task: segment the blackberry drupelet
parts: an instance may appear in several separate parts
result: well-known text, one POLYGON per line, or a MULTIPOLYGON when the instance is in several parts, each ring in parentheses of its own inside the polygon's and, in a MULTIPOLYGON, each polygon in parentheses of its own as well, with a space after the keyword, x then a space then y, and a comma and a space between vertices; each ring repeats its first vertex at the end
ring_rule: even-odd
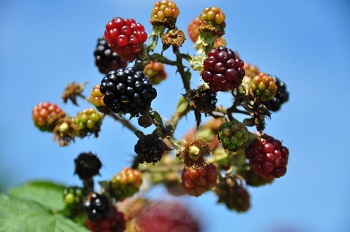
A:
POLYGON ((152 100, 157 96, 157 92, 155 88, 153 88, 151 83, 149 79, 144 75, 142 71, 136 71, 133 67, 129 67, 124 69, 119 69, 115 71, 111 71, 103 78, 101 82, 100 89, 101 93, 105 95, 103 100, 107 107, 111 109, 114 112, 123 114, 128 113, 132 116, 137 116, 143 111, 147 110, 151 105, 152 100))
POLYGON ((110 47, 105 38, 105 37, 102 36, 98 38, 96 49, 94 50, 95 64, 98 68, 100 73, 106 74, 110 71, 120 69, 118 68, 123 68, 127 67, 127 61, 118 55, 116 52, 112 51, 110 47))

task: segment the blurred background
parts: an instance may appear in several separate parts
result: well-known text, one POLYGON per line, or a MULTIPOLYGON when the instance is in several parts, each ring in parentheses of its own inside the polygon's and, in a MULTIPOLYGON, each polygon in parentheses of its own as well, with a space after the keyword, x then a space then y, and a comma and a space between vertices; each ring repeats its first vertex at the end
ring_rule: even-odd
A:
MULTIPOLYGON (((245 232, 350 232, 350 167, 350 157, 347 138, 350 122, 349 98, 348 94, 350 82, 348 71, 350 63, 350 5, 348 0, 301 0, 289 1, 267 0, 231 1, 223 0, 176 0, 181 12, 178 19, 178 27, 186 32, 188 23, 206 7, 215 5, 223 9, 226 15, 226 39, 230 48, 238 52, 243 60, 258 66, 260 70, 277 76, 287 84, 287 89, 290 93, 290 100, 267 123, 266 132, 283 142, 291 150, 287 174, 270 185, 257 188, 249 188, 251 199, 251 210, 241 214, 229 211, 222 205, 217 205, 215 195, 208 193, 198 198, 188 197, 182 198, 204 223, 206 232, 236 231, 245 232)), ((133 18, 144 25, 149 34, 152 28, 148 22, 154 2, 141 0, 58 1, 36 0, 1 0, 0 5, 0 89, 1 109, 0 132, 0 190, 2 191, 30 180, 45 179, 69 185, 81 184, 78 177, 73 175, 74 169, 73 159, 80 153, 91 151, 99 156, 103 164, 100 180, 110 178, 123 167, 129 165, 137 137, 110 118, 104 119, 99 138, 78 139, 68 147, 59 147, 52 139, 52 134, 40 132, 32 123, 31 110, 38 102, 46 101, 59 104, 71 117, 89 105, 81 101, 78 108, 69 103, 64 106, 61 96, 66 85, 73 81, 80 83, 88 81, 85 94, 89 95, 93 85, 101 83, 102 76, 94 65, 93 53, 99 36, 103 35, 105 24, 115 16, 133 18)), ((179 75, 175 75, 171 68, 167 69, 168 79, 157 87, 158 96, 151 105, 168 119, 175 108, 178 95, 183 92, 179 75)), ((176 136, 180 137, 196 124, 192 115, 180 122, 176 136)), ((195 54, 189 38, 180 50, 195 54)), ((164 191, 158 188, 152 197, 163 197, 164 191)), ((193 74, 193 81, 199 80, 199 74, 193 74)), ((223 97, 223 104, 230 98, 223 97)))

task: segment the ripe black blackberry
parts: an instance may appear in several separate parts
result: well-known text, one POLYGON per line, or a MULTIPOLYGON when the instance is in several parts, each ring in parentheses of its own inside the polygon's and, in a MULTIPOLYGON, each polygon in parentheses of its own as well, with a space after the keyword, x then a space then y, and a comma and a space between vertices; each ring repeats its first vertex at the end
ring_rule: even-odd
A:
POLYGON ((137 143, 134 147, 134 151, 137 153, 139 163, 154 163, 158 162, 161 158, 167 147, 165 143, 160 139, 158 137, 155 132, 154 133, 145 135, 139 134, 139 139, 137 143))
POLYGON ((110 206, 108 198, 106 196, 96 193, 93 193, 89 194, 86 200, 83 204, 84 207, 87 213, 89 220, 94 221, 96 221, 107 217, 109 213, 109 206, 110 206))
POLYGON ((119 56, 116 52, 113 52, 110 48, 110 47, 105 38, 105 37, 102 36, 98 38, 96 49, 94 50, 95 64, 98 68, 100 72, 100 73, 105 74, 112 70, 116 70, 120 68, 125 68, 127 65, 127 61, 119 56))
POLYGON ((190 105, 193 109, 197 110, 202 113, 209 114, 210 114, 215 110, 217 101, 217 93, 208 89, 199 88, 199 89, 192 90, 189 95, 190 100, 191 98, 190 105))
POLYGON ((111 109, 113 112, 125 114, 126 113, 130 113, 131 116, 137 116, 143 111, 147 110, 151 105, 152 100, 157 96, 157 92, 155 88, 153 88, 151 83, 149 79, 144 75, 142 71, 136 71, 133 67, 129 67, 124 69, 119 69, 115 71, 111 71, 102 79, 100 87, 100 91, 105 95, 103 100, 107 107, 111 109))
POLYGON ((90 152, 87 153, 83 152, 85 153, 80 153, 78 157, 74 160, 75 164, 75 174, 77 174, 81 180, 86 179, 87 179, 99 174, 99 171, 102 165, 102 164, 98 157, 90 152))
POLYGON ((280 78, 275 77, 275 82, 277 86, 277 91, 274 98, 266 103, 265 104, 268 109, 275 112, 277 111, 281 108, 282 104, 288 101, 289 99, 289 93, 286 88, 286 84, 279 79, 280 78))

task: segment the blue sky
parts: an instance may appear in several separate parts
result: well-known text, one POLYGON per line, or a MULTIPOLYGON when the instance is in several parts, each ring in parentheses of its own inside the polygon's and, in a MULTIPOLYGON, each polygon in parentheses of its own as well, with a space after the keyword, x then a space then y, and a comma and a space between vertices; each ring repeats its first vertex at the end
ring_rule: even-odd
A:
MULTIPOLYGON (((293 1, 263 0, 238 1, 234 0, 190 0, 177 0, 177 4, 181 11, 178 21, 180 29, 186 30, 188 22, 198 15, 204 7, 216 5, 222 8, 226 14, 227 31, 225 36, 231 49, 238 51, 242 59, 258 66, 260 70, 276 75, 287 83, 287 88, 291 95, 290 101, 267 122, 266 132, 279 139, 290 149, 290 160, 287 174, 271 185, 259 188, 250 188, 252 209, 246 213, 242 214, 227 211, 224 206, 216 205, 214 196, 208 193, 202 197, 184 199, 205 221, 207 232, 235 231, 248 232, 341 232, 350 231, 349 215, 350 211, 350 160, 347 137, 350 126, 350 115, 348 97, 350 54, 350 6, 347 0, 297 0, 293 1)), ((154 1, 138 0, 63 1, 1 0, 0 7, 0 95, 2 109, 0 124, 1 137, 0 144, 0 180, 7 182, 9 187, 34 179, 47 179, 71 185, 79 183, 78 177, 73 176, 73 160, 80 152, 91 151, 99 155, 104 165, 101 171, 102 179, 109 178, 129 163, 137 137, 110 119, 104 120, 99 139, 79 139, 68 147, 59 147, 53 142, 51 134, 39 132, 32 124, 31 109, 40 101, 56 102, 71 116, 89 105, 81 103, 79 108, 63 104, 60 97, 66 85, 73 81, 80 83, 88 80, 87 91, 102 79, 95 66, 92 54, 98 37, 103 34, 105 24, 115 16, 133 18, 145 26, 148 34, 152 28, 147 21, 154 1)), ((166 117, 170 117, 177 101, 175 97, 182 91, 179 77, 169 72, 169 79, 158 87, 159 95, 152 106, 166 117)), ((195 125, 192 116, 180 122, 177 135, 181 136, 188 127, 195 125)), ((188 39, 181 51, 194 52, 188 39)))

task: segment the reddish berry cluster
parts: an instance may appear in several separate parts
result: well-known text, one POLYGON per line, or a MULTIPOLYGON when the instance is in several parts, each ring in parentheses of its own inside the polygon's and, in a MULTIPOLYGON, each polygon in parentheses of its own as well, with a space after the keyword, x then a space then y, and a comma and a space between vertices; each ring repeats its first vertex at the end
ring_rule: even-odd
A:
POLYGON ((111 49, 126 60, 131 61, 135 60, 142 49, 143 44, 147 39, 147 34, 144 28, 140 23, 136 23, 135 19, 125 19, 118 17, 114 17, 111 21, 107 23, 106 28, 104 35, 108 43, 111 47, 111 49))
POLYGON ((137 225, 141 228, 143 232, 181 232, 200 232, 201 230, 199 222, 197 218, 189 211, 187 207, 175 202, 163 201, 157 201, 159 202, 150 203, 144 208, 141 214, 137 217, 136 221, 137 225))
POLYGON ((160 62, 155 61, 151 61, 150 63, 146 65, 143 71, 143 72, 150 80, 152 84, 159 84, 159 83, 167 78, 167 74, 164 69, 164 65, 160 62))
POLYGON ((264 73, 259 73, 259 75, 255 76, 251 81, 249 85, 249 92, 254 98, 258 99, 263 102, 271 100, 275 95, 277 91, 277 85, 276 85, 274 77, 264 73))
POLYGON ((200 34, 199 30, 198 29, 198 28, 200 24, 200 22, 199 17, 197 17, 193 19, 189 24, 187 28, 187 32, 189 36, 192 41, 192 42, 196 42, 200 34))
POLYGON ((117 200, 123 200, 126 198, 130 197, 136 193, 139 189, 142 183, 142 174, 140 170, 129 168, 124 168, 121 172, 117 173, 110 181, 109 184, 109 188, 111 196, 117 200))
POLYGON ((226 47, 220 47, 211 50, 208 54, 208 57, 204 61, 203 65, 203 69, 201 72, 202 79, 208 84, 211 90, 215 92, 219 91, 223 91, 232 90, 240 86, 242 82, 245 72, 243 68, 244 62, 236 56, 234 52, 230 49, 226 47))
POLYGON ((43 131, 50 131, 52 132, 58 121, 65 116, 65 114, 61 108, 55 104, 47 102, 42 102, 44 103, 40 103, 33 108, 32 111, 32 118, 36 127, 43 131))
POLYGON ((217 170, 215 165, 210 163, 211 164, 206 164, 201 167, 191 166, 185 166, 182 173, 182 186, 187 194, 197 197, 201 195, 205 192, 213 188, 216 184, 217 174, 217 170))
POLYGON ((271 136, 265 134, 260 137, 249 146, 247 150, 247 156, 249 160, 250 165, 253 171, 258 175, 267 179, 270 179, 274 177, 278 178, 286 174, 287 169, 286 167, 288 163, 289 151, 286 147, 282 145, 281 141, 276 139, 271 136))

